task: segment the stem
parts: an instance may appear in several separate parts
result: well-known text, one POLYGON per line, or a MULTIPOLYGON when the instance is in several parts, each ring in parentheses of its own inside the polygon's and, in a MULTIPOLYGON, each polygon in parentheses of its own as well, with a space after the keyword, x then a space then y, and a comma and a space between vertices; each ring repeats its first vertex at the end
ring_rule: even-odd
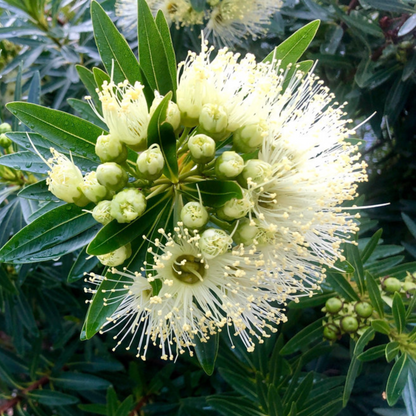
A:
POLYGON ((149 194, 146 198, 148 200, 153 197, 161 193, 166 190, 170 187, 170 184, 165 184, 167 185, 161 185, 157 187, 154 191, 149 194))
POLYGON ((182 181, 187 178, 191 176, 195 176, 193 175, 197 174, 197 170, 193 170, 189 171, 180 175, 179 178, 180 181, 182 181))
POLYGON ((192 128, 186 127, 185 127, 177 143, 177 148, 179 149, 185 141, 191 129, 192 128))
POLYGON ((138 179, 140 179, 137 174, 133 169, 132 166, 131 168, 127 162, 124 162, 119 165, 124 168, 130 175, 138 179))

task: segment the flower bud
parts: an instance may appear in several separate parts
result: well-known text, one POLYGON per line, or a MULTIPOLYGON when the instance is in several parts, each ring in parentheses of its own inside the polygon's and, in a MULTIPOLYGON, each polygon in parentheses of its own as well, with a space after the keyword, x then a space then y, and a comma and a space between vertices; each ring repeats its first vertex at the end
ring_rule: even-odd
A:
POLYGON ((130 257, 132 253, 131 247, 130 243, 126 245, 119 248, 112 252, 102 255, 96 256, 103 265, 113 267, 118 266, 124 263, 126 259, 130 257))
POLYGON ((218 217, 225 220, 230 221, 244 217, 247 215, 253 206, 253 203, 251 199, 248 191, 243 190, 243 198, 239 199, 233 198, 229 200, 221 207, 217 211, 218 217))
POLYGON ((416 284, 414 282, 406 281, 403 284, 403 289, 405 292, 409 292, 414 291, 416 290, 416 284))
POLYGON ((161 176, 165 163, 164 158, 160 149, 159 145, 153 144, 150 148, 140 154, 137 159, 137 164, 138 170, 143 177, 151 181, 155 180, 161 176))
POLYGON ((237 177, 244 169, 244 160, 240 155, 233 151, 225 151, 218 157, 215 163, 215 173, 219 179, 229 179, 237 177))
POLYGON ((201 129, 208 134, 213 138, 217 140, 221 140, 224 136, 226 132, 228 123, 228 116, 223 106, 214 104, 206 104, 202 107, 199 119, 199 124, 201 129))
POLYGON ((146 199, 143 193, 138 190, 139 189, 132 188, 128 189, 125 189, 116 194, 111 202, 111 206, 110 211, 112 217, 116 219, 120 223, 128 223, 132 221, 140 216, 145 212, 147 203, 146 199))
POLYGON ((2 147, 6 149, 11 146, 12 142, 6 135, 7 134, 2 133, 1 135, 0 133, 0 147, 2 147))
POLYGON ((197 229, 201 228, 207 224, 209 217, 208 213, 204 206, 199 202, 193 201, 188 203, 182 208, 180 216, 183 223, 187 228, 192 229, 197 229))
POLYGON ((105 225, 112 221, 113 219, 110 212, 111 206, 111 201, 105 200, 104 201, 100 201, 94 208, 92 212, 92 215, 95 220, 100 223, 104 225, 105 225))
MULTIPOLYGON (((176 103, 169 101, 166 116, 166 122, 172 125, 173 129, 176 130, 178 129, 181 123, 181 114, 179 109, 176 103)), ((163 99, 164 97, 155 90, 155 97, 150 108, 150 115, 151 117, 163 99)))
POLYGON ((81 189, 84 195, 92 202, 97 203, 106 197, 107 193, 107 188, 99 183, 97 180, 95 171, 92 171, 86 175, 85 175, 83 184, 81 185, 81 189))
POLYGON ((339 298, 334 297, 327 300, 325 305, 326 311, 327 313, 334 314, 338 313, 342 308, 343 303, 342 302, 339 298))
POLYGON ((216 145, 214 140, 210 137, 204 134, 198 134, 191 137, 188 142, 188 146, 192 160, 197 163, 207 163, 211 161, 215 158, 216 145))
POLYGON ((268 163, 264 161, 257 159, 249 159, 246 163, 242 172, 237 179, 240 185, 248 189, 248 180, 250 177, 252 182, 258 185, 268 181, 272 176, 273 171, 272 166, 268 163))
POLYGON ((10 125, 11 124, 6 123, 2 123, 1 125, 0 123, 0 134, 2 134, 7 133, 12 131, 12 129, 10 125))
POLYGON ((51 169, 48 173, 49 176, 46 180, 50 192, 60 199, 66 202, 80 204, 80 206, 86 205, 89 202, 82 192, 81 187, 83 184, 83 177, 79 168, 70 160, 64 155, 51 148, 51 153, 54 156, 47 161, 51 169))
POLYGON ((401 289, 402 284, 401 281, 396 278, 393 277, 389 277, 383 282, 384 288, 387 292, 394 293, 392 292, 400 291, 401 289))
POLYGON ((260 147, 263 142, 264 135, 267 135, 267 125, 264 123, 256 123, 247 125, 236 130, 233 135, 233 146, 236 151, 244 153, 250 153, 254 151, 260 147))
POLYGON ((259 230, 256 224, 251 223, 251 221, 247 218, 245 218, 241 220, 240 219, 237 229, 233 235, 233 239, 236 244, 242 244, 246 246, 252 245, 259 233, 259 230))
POLYGON ((126 161, 128 153, 127 151, 127 147, 111 134, 103 135, 98 137, 95 147, 95 152, 103 163, 108 162, 112 162, 121 163, 126 161))
POLYGON ((340 323, 342 330, 346 332, 347 333, 351 333, 349 334, 356 332, 358 328, 358 322, 356 318, 352 316, 346 316, 342 318, 340 323))
POLYGON ((372 315, 373 311, 373 308, 371 304, 367 302, 363 301, 359 302, 355 305, 355 311, 359 317, 364 318, 368 318, 372 315))
POLYGON ((339 333, 339 329, 334 325, 332 324, 328 324, 324 326, 323 334, 324 338, 330 341, 335 341, 338 337, 339 333))
POLYGON ((224 230, 211 228, 204 231, 201 236, 199 240, 199 247, 202 254, 207 260, 212 259, 226 252, 232 243, 232 239, 224 230))
POLYGON ((96 172, 96 177, 99 183, 104 186, 110 190, 117 191, 125 187, 127 183, 128 179, 127 174, 121 166, 116 163, 112 162, 107 162, 98 166, 96 172))

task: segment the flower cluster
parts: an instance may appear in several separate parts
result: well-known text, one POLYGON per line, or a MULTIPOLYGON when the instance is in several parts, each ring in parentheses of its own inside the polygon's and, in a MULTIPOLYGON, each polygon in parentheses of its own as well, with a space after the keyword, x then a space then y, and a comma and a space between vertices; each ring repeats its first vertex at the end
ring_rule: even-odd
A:
POLYGON ((356 197, 357 183, 366 179, 365 164, 360 162, 356 147, 348 142, 349 132, 342 106, 331 103, 334 97, 315 75, 296 72, 289 80, 288 69, 280 69, 279 62, 257 63, 251 54, 241 59, 223 48, 214 59, 209 58, 212 50, 205 43, 200 54, 190 53, 186 61, 180 64, 176 102, 170 101, 166 108, 166 121, 176 138, 177 177, 170 176, 163 144, 149 144, 153 114, 167 101, 157 93, 148 107, 141 84, 104 82, 98 92, 103 110, 93 109, 108 127, 108 132, 97 138, 96 151, 102 162, 97 169, 84 175, 70 160, 54 151, 48 182, 50 191, 63 200, 81 205, 91 202, 96 205, 91 214, 101 224, 138 222, 155 196, 161 197, 172 206, 171 226, 156 229, 144 237, 149 243, 142 268, 128 271, 123 264, 132 254, 130 243, 98 258, 102 263, 113 268, 109 276, 92 275, 86 280, 99 286, 87 292, 98 293, 101 283, 113 278, 123 286, 110 291, 105 303, 118 305, 102 329, 119 328, 119 344, 130 334, 129 348, 134 342, 141 357, 145 357, 149 342, 160 346, 163 358, 170 359, 187 350, 191 351, 197 340, 207 341, 212 335, 225 329, 239 336, 249 351, 285 319, 284 308, 289 300, 297 301, 299 296, 311 296, 325 277, 325 270, 343 257, 340 245, 357 229, 353 215, 339 205, 356 197), (211 197, 207 199, 204 184, 215 184, 211 197), (226 195, 231 189, 232 195, 218 203, 214 195, 226 195))
MULTIPOLYGON (((227 46, 241 45, 248 36, 254 39, 267 33, 271 18, 280 8, 282 4, 277 0, 208 0, 201 9, 195 9, 190 0, 146 0, 155 15, 158 10, 162 10, 168 22, 179 28, 184 27, 191 30, 199 31, 201 26, 205 27, 204 31, 206 36, 211 39, 216 45, 227 46)), ((119 17, 119 23, 126 33, 133 32, 137 26, 136 14, 137 8, 137 0, 118 0, 116 4, 116 11, 119 17)))

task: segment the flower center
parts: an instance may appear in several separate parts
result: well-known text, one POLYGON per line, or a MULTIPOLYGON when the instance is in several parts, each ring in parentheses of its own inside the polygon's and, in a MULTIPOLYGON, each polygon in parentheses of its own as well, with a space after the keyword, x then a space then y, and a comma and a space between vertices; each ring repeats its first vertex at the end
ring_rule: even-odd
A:
POLYGON ((172 270, 175 277, 182 282, 189 284, 194 284, 203 281, 203 277, 205 274, 205 269, 204 265, 199 258, 192 255, 180 255, 175 261, 172 266, 172 270))

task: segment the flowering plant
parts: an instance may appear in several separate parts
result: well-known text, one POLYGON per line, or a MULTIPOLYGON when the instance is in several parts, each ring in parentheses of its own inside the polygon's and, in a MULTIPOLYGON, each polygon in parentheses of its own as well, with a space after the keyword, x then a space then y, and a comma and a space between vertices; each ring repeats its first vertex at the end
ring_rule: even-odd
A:
POLYGON ((215 53, 203 39, 201 54, 192 53, 177 67, 167 24, 162 12, 154 19, 145 0, 139 0, 139 62, 100 5, 92 1, 92 19, 97 46, 106 70, 77 68, 90 93, 83 107, 90 121, 28 103, 15 102, 8 105, 9 110, 36 133, 8 133, 8 137, 33 153, 39 173, 49 169, 47 178, 23 189, 21 196, 48 201, 43 214, 13 237, 0 251, 1 261, 19 263, 53 259, 87 245, 86 252, 107 267, 102 274, 89 274, 87 291, 93 294, 81 337, 86 340, 97 332, 117 328, 117 346, 129 337, 126 348, 133 346, 144 360, 150 343, 160 347, 163 359, 173 359, 187 350, 195 350, 202 364, 215 354, 219 332, 227 330, 232 343, 233 334, 239 336, 249 352, 275 330, 278 323, 286 320, 284 308, 289 300, 298 301, 300 296, 311 296, 325 278, 326 269, 344 259, 341 246, 357 228, 352 214, 340 204, 355 198, 357 183, 366 179, 365 163, 360 162, 342 107, 334 102, 332 94, 311 71, 312 61, 296 63, 316 33, 319 21, 311 22, 278 47, 259 64, 250 53, 242 59, 224 48, 215 53))

